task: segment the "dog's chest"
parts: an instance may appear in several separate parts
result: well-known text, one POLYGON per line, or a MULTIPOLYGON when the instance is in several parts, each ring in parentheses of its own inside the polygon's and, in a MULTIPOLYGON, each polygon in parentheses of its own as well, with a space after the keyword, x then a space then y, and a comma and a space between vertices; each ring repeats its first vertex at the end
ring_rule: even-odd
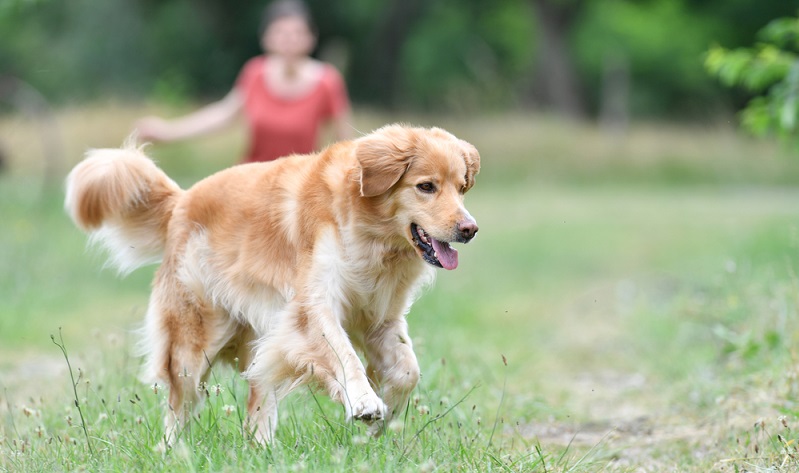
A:
POLYGON ((409 259, 403 255, 385 253, 380 259, 379 263, 366 267, 356 265, 353 269, 352 283, 350 297, 353 312, 359 314, 368 319, 378 322, 388 317, 394 317, 406 312, 419 281, 419 277, 422 269, 417 261, 409 259))

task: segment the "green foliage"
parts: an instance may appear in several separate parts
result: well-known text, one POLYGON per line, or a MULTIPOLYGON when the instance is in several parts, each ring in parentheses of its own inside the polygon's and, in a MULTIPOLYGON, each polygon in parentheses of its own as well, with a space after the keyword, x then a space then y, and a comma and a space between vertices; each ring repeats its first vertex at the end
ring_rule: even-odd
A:
POLYGON ((148 71, 141 55, 136 53, 137 49, 135 38, 139 37, 144 26, 134 4, 125 0, 111 0, 100 2, 92 0, 78 0, 67 2, 43 0, 30 2, 18 2, 16 8, 0 12, 0 44, 3 73, 14 75, 31 84, 49 97, 60 97, 78 99, 113 93, 126 94, 141 92, 140 86, 148 71))
MULTIPOLYGON (((664 0, 652 2, 633 2, 621 0, 611 0, 600 2, 588 2, 574 30, 574 48, 579 68, 594 84, 601 85, 603 71, 611 60, 620 60, 629 65, 632 87, 631 105, 635 114, 661 115, 671 113, 697 113, 697 99, 707 102, 711 97, 710 82, 701 69, 701 55, 713 38, 723 30, 721 22, 712 16, 692 11, 687 3, 680 0, 664 0)), ((589 89, 594 96, 600 92, 596 86, 589 89)))
MULTIPOLYGON (((264 0, 225 2, 218 0, 5 0, 0 3, 0 69, 27 82, 55 102, 79 101, 112 95, 139 98, 149 98, 174 104, 226 94, 243 62, 261 51, 255 34, 264 0)), ((407 108, 464 110, 508 108, 533 95, 537 77, 548 72, 537 66, 539 39, 534 7, 529 0, 403 2, 376 0, 307 0, 319 24, 321 52, 330 44, 344 45, 349 62, 341 64, 355 102, 379 104, 401 104, 407 108), (397 67, 391 88, 378 79, 385 51, 374 44, 389 24, 391 8, 414 8, 407 5, 421 5, 406 31, 392 33, 399 50, 390 58, 397 67)), ((784 0, 762 0, 754 4, 745 0, 609 0, 600 2, 541 0, 557 7, 567 5, 573 19, 557 25, 570 44, 584 93, 595 108, 602 93, 602 77, 609 58, 620 58, 629 64, 633 113, 640 115, 702 113, 720 95, 702 69, 701 55, 714 40, 728 44, 751 44, 754 32, 747 25, 764 14, 784 15, 792 11, 784 0)), ((791 22, 776 22, 769 33, 778 48, 793 42, 791 22)), ((748 121, 762 123, 761 115, 755 114, 748 121)))
POLYGON ((403 48, 401 62, 406 87, 403 93, 409 101, 418 103, 426 108, 441 106, 456 110, 462 109, 495 108, 499 105, 506 106, 514 98, 513 85, 531 68, 536 43, 531 15, 526 5, 517 1, 476 4, 462 9, 463 1, 442 1, 434 4, 426 16, 419 21, 403 48))
POLYGON ((728 87, 739 86, 758 95, 750 100, 741 113, 741 122, 745 129, 758 136, 773 134, 783 139, 799 142, 799 76, 799 18, 782 18, 774 20, 761 30, 759 37, 761 42, 750 48, 729 49, 716 45, 707 52, 705 63, 706 69, 728 87))

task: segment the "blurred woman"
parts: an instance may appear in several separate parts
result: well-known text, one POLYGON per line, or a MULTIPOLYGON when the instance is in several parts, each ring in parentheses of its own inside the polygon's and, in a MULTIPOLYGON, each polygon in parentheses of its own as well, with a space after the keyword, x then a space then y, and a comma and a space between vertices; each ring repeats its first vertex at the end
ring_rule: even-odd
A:
POLYGON ((315 29, 308 8, 299 0, 279 0, 266 7, 261 28, 261 45, 266 54, 250 59, 242 68, 232 90, 222 99, 185 116, 171 120, 154 117, 143 118, 136 125, 140 139, 146 141, 165 142, 184 139, 204 134, 230 124, 242 111, 248 125, 250 142, 243 162, 268 161, 294 153, 302 154, 317 151, 320 131, 325 124, 331 123, 336 140, 349 138, 350 103, 342 76, 333 66, 309 57, 316 44, 315 29))

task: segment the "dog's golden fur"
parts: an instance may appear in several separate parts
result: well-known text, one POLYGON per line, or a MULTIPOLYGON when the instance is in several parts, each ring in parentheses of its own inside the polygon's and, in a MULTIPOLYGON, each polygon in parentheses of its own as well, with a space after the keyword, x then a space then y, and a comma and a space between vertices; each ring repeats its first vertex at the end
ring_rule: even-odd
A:
POLYGON ((145 321, 146 379, 168 385, 167 436, 201 401, 197 388, 215 361, 236 363, 250 383, 249 419, 258 439, 269 442, 276 426, 278 400, 301 383, 316 382, 345 407, 347 416, 375 424, 372 430, 405 405, 420 376, 405 317, 421 285, 432 280, 435 265, 454 269, 458 257, 448 242, 469 242, 478 227, 463 205, 463 194, 472 187, 480 164, 477 149, 445 131, 392 125, 353 141, 335 144, 318 154, 291 157, 272 162, 239 165, 214 175, 183 191, 136 147, 90 151, 67 177, 66 208, 77 225, 109 249, 112 262, 123 272, 160 260, 145 321), (367 363, 365 369, 355 350, 361 351, 367 363))

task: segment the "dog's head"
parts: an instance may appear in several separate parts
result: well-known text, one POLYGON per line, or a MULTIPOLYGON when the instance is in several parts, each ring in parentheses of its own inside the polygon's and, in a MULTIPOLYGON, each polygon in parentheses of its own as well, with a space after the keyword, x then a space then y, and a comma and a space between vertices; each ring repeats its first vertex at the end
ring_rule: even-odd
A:
POLYGON ((463 205, 464 195, 473 185, 480 166, 480 157, 475 147, 440 128, 429 129, 390 125, 357 140, 356 156, 360 166, 360 193, 363 197, 381 199, 388 208, 397 233, 402 235, 424 261, 432 265, 454 270, 458 263, 457 251, 450 246, 451 242, 468 243, 478 231, 477 223, 463 205))

